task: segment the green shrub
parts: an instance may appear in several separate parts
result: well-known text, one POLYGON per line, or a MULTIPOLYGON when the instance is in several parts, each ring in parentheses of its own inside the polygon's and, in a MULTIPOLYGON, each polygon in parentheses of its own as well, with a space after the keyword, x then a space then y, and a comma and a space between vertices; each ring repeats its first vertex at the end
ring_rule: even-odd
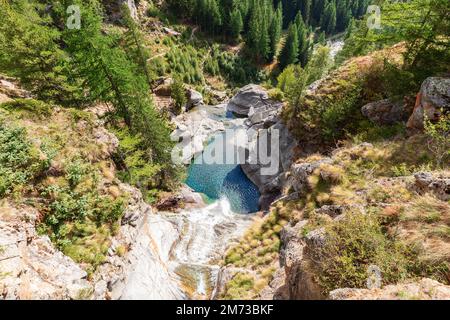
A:
POLYGON ((320 119, 322 131, 325 139, 331 140, 341 138, 345 133, 344 129, 356 119, 360 114, 360 106, 358 103, 360 96, 361 88, 352 84, 348 84, 347 92, 333 101, 331 99, 326 101, 321 107, 321 114, 320 119))
POLYGON ((27 182, 43 172, 46 167, 45 159, 41 159, 38 152, 27 139, 25 128, 11 127, 0 122, 0 198, 4 197, 15 190, 19 191, 22 187, 26 186, 27 182))
POLYGON ((436 164, 439 168, 445 163, 448 158, 450 158, 450 114, 443 114, 436 123, 431 122, 429 119, 425 119, 424 124, 425 132, 428 137, 428 147, 435 157, 436 164))
POLYGON ((395 283, 410 277, 415 263, 413 253, 402 244, 387 237, 383 230, 377 217, 373 214, 352 213, 348 212, 343 219, 333 222, 325 227, 325 244, 314 249, 313 256, 319 272, 319 281, 325 292, 344 287, 355 288, 365 288, 368 277, 368 267, 377 266, 381 271, 381 281, 383 285, 395 283))
POLYGON ((12 112, 24 112, 29 115, 33 116, 37 116, 39 118, 44 119, 52 114, 52 110, 51 106, 42 101, 33 99, 17 99, 10 101, 6 102, 0 105, 0 107, 12 112))
POLYGON ((177 114, 181 113, 182 112, 182 108, 186 105, 187 101, 185 89, 183 83, 179 77, 175 77, 173 82, 171 86, 171 98, 174 100, 175 104, 175 110, 177 114))
POLYGON ((144 196, 148 200, 154 200, 155 196, 155 188, 159 187, 163 178, 162 176, 161 165, 152 163, 151 152, 146 152, 142 138, 140 135, 131 134, 129 130, 124 129, 114 131, 120 142, 118 151, 114 159, 119 170, 118 175, 121 180, 131 184, 140 189, 144 196))
POLYGON ((113 233, 123 214, 125 206, 125 196, 120 196, 114 199, 109 195, 100 194, 98 188, 98 179, 92 166, 77 159, 67 165, 64 179, 70 183, 66 185, 53 184, 41 189, 41 196, 46 200, 43 209, 46 217, 38 227, 38 231, 49 235, 51 239, 61 251, 72 258, 77 262, 90 264, 89 271, 93 271, 106 257, 106 253, 109 247, 109 238, 113 233))

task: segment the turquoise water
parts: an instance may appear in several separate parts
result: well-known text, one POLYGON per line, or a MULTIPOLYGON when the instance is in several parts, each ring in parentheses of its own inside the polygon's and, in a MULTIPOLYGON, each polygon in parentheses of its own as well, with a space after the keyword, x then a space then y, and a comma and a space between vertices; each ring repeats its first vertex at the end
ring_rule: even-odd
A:
MULTIPOLYGON (((195 161, 190 166, 188 170, 188 177, 185 183, 197 192, 203 193, 209 198, 213 200, 217 200, 224 197, 228 199, 230 203, 232 211, 238 213, 251 213, 259 211, 258 201, 260 196, 258 189, 246 176, 239 165, 235 164, 196 164, 195 161)), ((205 149, 205 151, 214 147, 215 141, 212 141, 205 149)), ((194 160, 199 160, 200 155, 194 160)))

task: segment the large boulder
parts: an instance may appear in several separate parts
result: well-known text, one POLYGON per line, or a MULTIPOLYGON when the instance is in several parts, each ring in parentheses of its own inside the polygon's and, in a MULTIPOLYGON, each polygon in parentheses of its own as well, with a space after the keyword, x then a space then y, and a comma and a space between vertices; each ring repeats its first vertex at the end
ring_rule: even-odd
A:
POLYGON ((322 291, 315 279, 316 277, 312 267, 312 261, 309 257, 307 252, 314 249, 313 245, 317 242, 315 238, 321 238, 320 232, 311 232, 311 240, 302 238, 301 233, 303 227, 307 224, 307 220, 302 220, 294 226, 288 225, 282 230, 280 235, 282 244, 280 250, 280 263, 285 272, 285 285, 282 291, 287 291, 288 299, 295 300, 320 300, 326 298, 322 295, 322 291))
POLYGON ((450 78, 434 77, 430 77, 425 80, 422 85, 420 91, 417 96, 416 103, 412 114, 407 123, 407 127, 411 129, 421 130, 424 128, 423 124, 425 116, 432 121, 438 120, 442 110, 445 112, 450 112, 450 78))
MULTIPOLYGON (((252 141, 248 145, 259 146, 266 144, 269 146, 271 161, 268 165, 261 163, 260 158, 256 159, 251 158, 256 155, 250 153, 246 160, 246 164, 241 164, 241 168, 246 175, 259 189, 261 196, 259 203, 262 210, 267 210, 272 202, 278 198, 281 192, 282 180, 282 176, 291 166, 294 156, 294 150, 296 145, 296 141, 291 134, 285 125, 277 118, 276 114, 268 112, 266 118, 252 125, 249 129, 254 129, 257 133, 250 136, 252 141), (273 148, 277 146, 272 146, 272 136, 276 130, 278 131, 278 151, 276 152, 273 148), (274 168, 271 174, 266 174, 268 168, 274 168)), ((252 123, 250 117, 247 122, 252 123)))
POLYGON ((20 87, 16 79, 0 75, 0 96, 1 102, 5 102, 15 98, 31 98, 31 93, 21 88, 20 87))
POLYGON ((414 175, 415 178, 415 182, 413 186, 413 189, 420 194, 424 194, 430 192, 434 194, 437 198, 443 201, 450 201, 450 177, 442 175, 443 176, 435 176, 428 172, 419 172, 414 175))
POLYGON ((373 122, 379 125, 391 125, 402 121, 406 121, 410 115, 410 112, 408 112, 407 107, 401 103, 393 103, 388 99, 370 103, 362 107, 361 111, 363 115, 369 119, 373 122))
POLYGON ((265 106, 272 104, 267 91, 259 85, 249 84, 239 90, 237 94, 231 99, 227 106, 227 110, 232 112, 240 116, 248 116, 252 107, 255 111, 258 109, 265 106))
POLYGON ((186 94, 187 98, 186 110, 190 110, 192 108, 203 105, 204 104, 203 99, 203 97, 201 93, 193 89, 187 89, 187 90, 186 94))
POLYGON ((110 21, 115 22, 119 20, 123 17, 123 11, 122 6, 126 5, 130 11, 130 13, 133 19, 137 20, 138 18, 138 12, 136 4, 138 2, 134 0, 102 0, 102 2, 105 8, 107 16, 110 21))

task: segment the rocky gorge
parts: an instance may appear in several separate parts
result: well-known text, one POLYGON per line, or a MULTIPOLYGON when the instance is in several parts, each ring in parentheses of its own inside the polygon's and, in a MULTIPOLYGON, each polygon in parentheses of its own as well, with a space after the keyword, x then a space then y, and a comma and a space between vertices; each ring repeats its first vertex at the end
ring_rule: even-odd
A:
MULTIPOLYGON (((169 202, 168 210, 181 202, 186 205, 177 212, 157 212, 144 202, 139 191, 125 184, 119 184, 119 188, 131 195, 122 221, 119 234, 112 238, 107 259, 89 279, 82 268, 53 247, 48 238, 36 234, 34 227, 39 212, 30 207, 17 207, 8 202, 2 204, 1 263, 2 276, 1 281, 3 298, 10 299, 76 299, 80 298, 107 299, 172 299, 220 297, 228 282, 243 269, 232 267, 220 267, 221 253, 234 244, 260 216, 233 213, 228 197, 220 198, 206 205, 200 195, 185 187, 175 203, 169 202), (118 247, 130 248, 122 257, 118 252, 118 247)), ((274 175, 262 176, 260 172, 263 164, 242 165, 242 172, 258 189, 261 198, 255 200, 261 210, 266 210, 280 201, 298 198, 309 191, 308 179, 321 166, 334 163, 331 157, 308 163, 296 163, 299 147, 295 139, 278 116, 283 105, 269 98, 266 90, 256 85, 248 85, 240 90, 228 103, 216 106, 200 106, 174 119, 177 126, 174 135, 193 142, 187 161, 200 155, 211 138, 229 128, 242 128, 264 133, 279 129, 280 135, 279 167, 274 175), (236 117, 227 116, 227 112, 232 112, 236 117), (186 130, 197 126, 194 131, 186 130)), ((286 226, 281 232, 280 265, 267 288, 263 290, 261 297, 281 299, 325 299, 317 285, 308 255, 314 248, 322 243, 320 231, 309 233, 306 238, 298 237, 301 228, 308 224, 306 219, 295 224, 286 226)), ((430 173, 416 176, 417 191, 424 193, 426 188, 430 188, 445 201, 449 193, 448 177, 436 180, 430 173)), ((117 139, 99 126, 92 139, 105 145, 105 158, 113 153, 117 145, 117 139)), ((344 206, 323 206, 317 211, 336 220, 346 210, 344 206)), ((24 93, 16 88, 14 83, 4 79, 2 83, 2 95, 12 96, 24 93)), ((386 114, 386 108, 376 108, 364 106, 361 113, 378 122, 374 112, 386 114)), ((329 294, 332 299, 353 298, 356 293, 340 290, 329 294)), ((257 134, 255 139, 268 139, 265 135, 257 134)), ((448 289, 444 286, 439 292, 445 293, 448 289)), ((420 94, 421 99, 427 99, 427 94, 420 94)), ((418 110, 410 117, 417 117, 418 110)))
MULTIPOLYGON (((408 46, 398 41, 378 51, 360 52, 340 61, 342 52, 347 54, 355 35, 340 33, 327 42, 323 39, 311 45, 312 62, 308 65, 295 62, 283 71, 276 57, 272 64, 252 66, 239 59, 247 43, 217 44, 201 27, 173 23, 165 1, 102 1, 106 22, 98 21, 98 39, 108 36, 104 50, 118 54, 98 56, 123 62, 137 54, 141 59, 128 70, 128 63, 106 66, 119 81, 127 103, 121 101, 120 89, 112 93, 108 84, 98 90, 82 88, 65 106, 24 87, 16 78, 0 75, 0 299, 116 300, 201 299, 285 300, 450 299, 450 201, 449 142, 450 80, 448 73, 429 71, 416 77, 400 68, 408 46), (172 160, 184 173, 176 176, 166 155, 170 139, 177 145, 172 151, 172 160), (404 80, 389 83, 392 69, 404 80), (234 82, 237 75, 254 80, 234 82), (127 26, 121 24, 129 11, 127 26), (291 82, 289 91, 281 82, 291 82), (90 91, 104 96, 87 96, 90 91)), ((74 84, 92 84, 99 80, 94 77, 74 84)), ((52 92, 70 88, 44 88, 52 92)))

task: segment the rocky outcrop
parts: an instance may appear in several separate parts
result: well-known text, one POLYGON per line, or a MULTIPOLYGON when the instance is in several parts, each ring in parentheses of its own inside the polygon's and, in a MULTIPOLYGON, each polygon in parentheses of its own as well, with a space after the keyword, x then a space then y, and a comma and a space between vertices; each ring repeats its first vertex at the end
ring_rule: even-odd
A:
POLYGON ((294 150, 296 146, 296 141, 278 116, 283 104, 269 99, 267 91, 260 86, 248 85, 240 90, 236 96, 228 103, 227 109, 243 116, 248 116, 245 122, 250 140, 246 152, 247 156, 245 164, 241 164, 242 169, 246 175, 259 189, 261 196, 259 203, 262 210, 267 210, 270 205, 280 194, 283 173, 289 169, 294 156, 294 150), (249 152, 252 145, 254 149, 250 150, 259 151, 260 145, 267 148, 262 152, 267 154, 271 159, 270 164, 264 164, 258 152, 249 152), (269 174, 265 174, 263 170, 273 168, 269 174))
POLYGON ((290 169, 290 173, 284 188, 288 189, 292 188, 296 192, 300 194, 304 194, 309 190, 308 177, 318 168, 323 164, 329 164, 334 161, 330 158, 325 158, 312 162, 293 164, 290 169))
POLYGON ((379 125, 391 125, 399 122, 408 120, 412 110, 408 110, 407 106, 401 103, 393 103, 388 99, 370 103, 362 107, 361 111, 363 115, 369 119, 373 122, 379 125))
POLYGON ((153 91, 156 95, 170 97, 171 95, 171 87, 173 83, 173 79, 171 78, 161 78, 156 81, 156 87, 153 91))
POLYGON ((241 165, 242 169, 248 178, 258 187, 261 194, 260 203, 261 209, 266 210, 275 199, 280 195, 284 173, 289 170, 294 157, 294 150, 296 146, 296 142, 285 125, 276 117, 274 118, 270 117, 264 121, 250 126, 249 130, 254 130, 255 134, 248 135, 252 138, 249 144, 255 146, 265 145, 269 147, 271 160, 269 164, 263 164, 260 158, 253 160, 251 152, 245 163, 241 165), (263 169, 276 167, 272 174, 264 174, 263 169), (272 136, 276 129, 278 138, 274 140, 275 144, 272 146, 272 136), (278 120, 273 125, 269 126, 274 120, 278 120), (273 146, 279 150, 272 150, 273 146))
POLYGON ((156 208, 160 211, 165 211, 178 212, 181 210, 196 208, 200 208, 205 205, 204 201, 201 195, 195 192, 190 188, 186 184, 176 193, 171 193, 166 196, 161 198, 156 205, 156 208))
POLYGON ((180 161, 185 164, 189 164, 192 158, 201 153, 203 150, 207 141, 216 133, 224 131, 225 129, 224 123, 210 117, 207 110, 202 108, 193 110, 190 112, 181 114, 172 120, 176 127, 171 136, 174 141, 180 141, 180 148, 184 151, 181 157, 180 161))
POLYGON ((280 265, 284 268, 285 274, 285 284, 277 290, 276 297, 286 297, 287 292, 287 299, 300 300, 320 300, 325 298, 322 293, 320 287, 315 280, 315 275, 312 268, 312 263, 307 254, 307 250, 313 250, 314 246, 319 245, 320 231, 314 232, 306 238, 301 238, 301 230, 308 221, 304 220, 298 223, 294 226, 286 226, 281 233, 281 238, 282 246, 280 250, 280 265))
POLYGON ((187 90, 186 94, 187 98, 186 110, 189 110, 195 107, 196 107, 200 106, 204 104, 203 99, 203 97, 201 93, 193 89, 187 89, 187 90))
POLYGON ((31 93, 25 90, 21 89, 16 79, 4 76, 0 74, 0 103, 8 101, 15 98, 31 98, 31 93))
POLYGON ((107 15, 109 20, 113 22, 115 22, 119 20, 123 17, 122 6, 127 6, 133 19, 138 19, 138 12, 135 0, 102 0, 102 2, 106 10, 107 15))
POLYGON ((360 289, 346 288, 334 290, 330 292, 329 299, 334 300, 450 300, 450 286, 444 285, 434 280, 426 278, 424 278, 419 281, 386 286, 382 288, 370 289, 360 289))
POLYGON ((423 194, 429 192, 433 193, 437 198, 443 201, 447 201, 450 200, 450 176, 441 176, 435 177, 432 173, 426 172, 419 172, 414 175, 415 181, 414 186, 413 184, 413 189, 420 194, 423 194))
POLYGON ((407 128, 415 130, 422 130, 425 117, 432 121, 436 121, 439 117, 442 111, 446 113, 450 112, 450 78, 430 77, 424 81, 418 94, 416 99, 416 103, 412 114, 407 123, 407 128))
POLYGON ((80 299, 89 297, 93 290, 92 286, 87 280, 87 273, 71 259, 56 250, 48 237, 38 235, 35 228, 35 224, 39 216, 39 212, 34 208, 26 206, 16 207, 4 199, 0 206, 0 299, 80 299))
POLYGON ((227 110, 234 113, 239 116, 248 116, 252 108, 256 111, 261 108, 266 106, 272 104, 267 91, 259 85, 249 84, 239 90, 237 94, 230 100, 227 106, 227 110))
POLYGON ((125 276, 122 281, 117 281, 112 288, 112 298, 118 298, 126 300, 153 300, 157 299, 172 300, 184 299, 186 294, 180 289, 179 280, 175 273, 169 267, 169 254, 173 243, 175 243, 179 236, 177 231, 172 224, 159 215, 153 214, 147 214, 139 231, 134 241, 132 249, 127 256, 128 265, 124 273, 125 276))

